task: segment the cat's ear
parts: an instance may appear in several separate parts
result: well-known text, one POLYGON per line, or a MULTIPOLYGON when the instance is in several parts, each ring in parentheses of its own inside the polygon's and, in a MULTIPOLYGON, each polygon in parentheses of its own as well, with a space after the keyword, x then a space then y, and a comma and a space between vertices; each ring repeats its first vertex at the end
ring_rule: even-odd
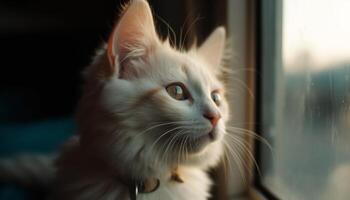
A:
POLYGON ((155 47, 159 42, 158 36, 157 36, 154 24, 152 13, 149 4, 144 0, 132 0, 129 6, 125 10, 116 26, 113 31, 109 39, 107 49, 108 58, 113 71, 117 73, 121 77, 123 76, 123 72, 128 70, 127 68, 130 60, 135 59, 144 59, 155 47))
POLYGON ((198 49, 198 53, 210 66, 214 68, 218 68, 219 67, 224 56, 226 36, 225 29, 224 27, 220 27, 216 28, 198 49))

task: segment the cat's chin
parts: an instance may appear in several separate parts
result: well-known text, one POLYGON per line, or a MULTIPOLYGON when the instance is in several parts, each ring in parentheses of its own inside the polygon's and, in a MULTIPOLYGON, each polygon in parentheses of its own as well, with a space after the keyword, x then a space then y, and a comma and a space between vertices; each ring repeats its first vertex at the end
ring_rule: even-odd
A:
POLYGON ((188 149, 188 153, 192 153, 192 154, 201 152, 202 151, 207 147, 210 143, 215 141, 218 140, 219 134, 217 131, 213 130, 208 133, 192 139, 192 140, 189 141, 188 149))
POLYGON ((223 153, 223 146, 220 140, 221 139, 218 139, 214 141, 209 141, 205 146, 204 144, 200 150, 199 148, 197 152, 195 152, 189 153, 189 157, 184 161, 183 165, 195 166, 199 167, 203 169, 207 169, 216 165, 220 159, 223 153))
POLYGON ((189 140, 188 149, 188 153, 197 153, 203 150, 211 141, 210 135, 206 134, 196 138, 195 138, 190 141, 189 140))

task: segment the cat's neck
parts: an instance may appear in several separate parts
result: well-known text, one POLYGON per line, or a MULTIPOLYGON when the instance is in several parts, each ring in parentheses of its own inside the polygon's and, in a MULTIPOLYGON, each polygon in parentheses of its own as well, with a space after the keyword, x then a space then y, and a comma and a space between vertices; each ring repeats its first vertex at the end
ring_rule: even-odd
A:
POLYGON ((122 156, 112 159, 109 157, 101 157, 102 154, 91 149, 91 147, 86 147, 79 144, 80 151, 85 153, 84 154, 85 159, 91 162, 95 163, 99 163, 100 167, 97 169, 102 173, 110 173, 108 174, 114 176, 118 179, 121 179, 123 183, 126 180, 133 180, 140 179, 144 180, 154 178, 164 180, 169 180, 173 179, 178 182, 181 178, 181 170, 186 167, 184 166, 173 164, 172 165, 166 164, 159 164, 161 163, 154 164, 154 161, 142 159, 135 156, 136 157, 131 156, 127 159, 122 156), (101 168, 106 169, 101 171, 101 168))

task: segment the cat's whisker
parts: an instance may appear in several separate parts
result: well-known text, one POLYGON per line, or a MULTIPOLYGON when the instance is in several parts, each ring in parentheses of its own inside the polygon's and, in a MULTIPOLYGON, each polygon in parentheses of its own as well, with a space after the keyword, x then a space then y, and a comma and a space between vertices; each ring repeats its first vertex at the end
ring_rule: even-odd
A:
MULTIPOLYGON (((138 133, 134 136, 135 138, 141 136, 141 135, 146 133, 150 131, 160 127, 165 126, 178 125, 176 124, 180 122, 168 122, 166 123, 162 123, 156 124, 147 128, 147 129, 143 131, 138 133)), ((117 130, 112 134, 114 134, 119 130, 117 130)), ((112 145, 114 142, 116 141, 112 142, 112 145)), ((186 121, 181 121, 184 122, 186 121)))
POLYGON ((182 136, 179 140, 180 144, 179 152, 181 152, 177 155, 179 155, 178 162, 178 166, 183 157, 183 153, 184 145, 185 138, 183 137, 182 136))
POLYGON ((153 129, 158 128, 162 126, 170 125, 174 126, 183 124, 187 125, 191 124, 190 122, 186 121, 174 121, 176 122, 171 122, 156 124, 139 133, 135 136, 138 136, 147 132, 153 129))
POLYGON ((189 133, 189 131, 185 129, 182 131, 178 132, 174 138, 173 145, 172 143, 171 147, 177 143, 180 144, 179 149, 178 147, 179 152, 177 154, 178 158, 177 159, 177 165, 179 165, 180 161, 181 161, 183 156, 181 155, 184 153, 182 153, 184 146, 183 147, 185 138, 181 136, 188 134, 186 133, 189 133))
POLYGON ((175 147, 176 143, 179 145, 178 150, 179 148, 179 152, 175 155, 177 155, 177 160, 176 158, 177 164, 178 166, 180 154, 181 148, 181 139, 180 135, 181 137, 182 132, 186 132, 185 131, 184 129, 183 131, 176 133, 174 136, 173 145, 171 145, 171 148, 169 150, 171 151, 172 150, 172 146, 174 145, 175 147), (179 138, 180 137, 180 141, 176 138, 179 138))
MULTIPOLYGON (((228 148, 228 144, 225 144, 227 142, 224 142, 224 152, 225 151, 224 155, 226 159, 224 160, 225 162, 223 163, 228 164, 228 166, 229 168, 233 166, 231 160, 229 156, 231 152, 226 152, 230 150, 228 148)), ((235 159, 237 158, 233 158, 234 162, 234 164, 235 162, 237 166, 239 164, 236 162, 240 162, 235 159)), ((227 171, 227 168, 226 169, 227 171)))
MULTIPOLYGON (((172 33, 174 40, 173 45, 176 45, 177 43, 176 34, 174 30, 170 25, 170 24, 165 21, 167 20, 165 20, 161 17, 160 16, 155 14, 155 15, 161 22, 167 26, 168 30, 169 30, 169 28, 172 33)), ((170 40, 171 40, 170 36, 169 39, 170 40)))
POLYGON ((242 135, 247 135, 253 137, 255 139, 256 139, 264 144, 268 147, 271 152, 273 152, 273 149, 269 142, 263 137, 252 131, 247 129, 236 127, 231 126, 227 126, 226 129, 226 131, 229 131, 230 133, 242 135))
POLYGON ((229 175, 227 174, 228 170, 227 172, 228 168, 227 165, 231 166, 229 165, 231 164, 226 163, 229 162, 228 159, 225 147, 224 148, 224 153, 222 157, 221 158, 222 164, 223 162, 224 172, 224 177, 226 177, 229 175))
POLYGON ((231 126, 227 126, 225 131, 229 132, 233 134, 240 135, 246 135, 252 137, 257 140, 264 143, 268 147, 271 149, 271 146, 267 140, 263 137, 259 135, 253 131, 247 129, 236 127, 231 126))
POLYGON ((187 141, 189 138, 189 136, 185 134, 189 133, 187 132, 189 131, 184 131, 186 132, 182 133, 182 135, 185 135, 183 145, 182 154, 181 152, 182 157, 181 160, 187 160, 188 152, 187 145, 187 141))
MULTIPOLYGON (((227 142, 223 140, 223 143, 228 151, 229 154, 226 155, 230 155, 234 158, 231 160, 234 160, 239 172, 243 182, 247 181, 245 179, 245 174, 243 169, 242 168, 242 163, 245 161, 241 160, 241 159, 236 153, 234 149, 231 148, 234 148, 230 146, 227 142)), ((228 158, 229 163, 231 159, 228 156, 228 158)))
MULTIPOLYGON (((238 144, 234 141, 233 144, 231 140, 231 142, 226 141, 226 147, 230 149, 231 149, 230 153, 235 152, 236 152, 235 154, 236 156, 234 157, 238 158, 238 159, 240 163, 235 163, 240 166, 241 166, 241 170, 242 168, 244 169, 243 173, 244 177, 243 181, 245 182, 243 183, 247 183, 246 180, 247 174, 249 177, 250 173, 249 166, 248 164, 243 157, 244 154, 246 153, 245 148, 238 144)), ((240 168, 239 171, 241 171, 240 168)))
POLYGON ((154 149, 153 148, 158 141, 164 136, 174 131, 179 129, 183 129, 185 127, 183 126, 178 126, 180 127, 176 127, 167 131, 166 132, 161 134, 155 141, 156 142, 154 142, 150 145, 150 149, 154 149))
POLYGON ((175 140, 179 135, 179 133, 183 132, 186 130, 182 130, 178 132, 177 131, 174 135, 173 133, 173 137, 169 137, 167 141, 163 144, 166 145, 167 145, 167 146, 164 152, 161 160, 165 160, 165 164, 166 163, 168 163, 168 152, 167 154, 168 150, 170 150, 172 147, 174 143, 175 145, 176 140, 175 140), (165 159, 164 158, 165 155, 165 159))
POLYGON ((242 183, 246 183, 246 180, 245 167, 243 164, 242 158, 240 157, 238 153, 235 153, 235 148, 229 149, 229 147, 225 147, 228 148, 228 159, 230 160, 234 160, 234 163, 236 167, 236 169, 238 169, 239 176, 240 176, 242 181, 244 182, 242 183), (229 157, 231 156, 232 158, 229 157))
MULTIPOLYGON (((155 141, 156 142, 153 142, 149 149, 151 152, 152 150, 156 144, 156 143, 160 141, 161 137, 165 137, 164 136, 171 133, 176 130, 184 128, 184 126, 179 126, 181 127, 176 127, 170 130, 167 130, 158 137, 155 141)), ((167 145, 166 144, 166 142, 164 142, 159 149, 161 150, 159 151, 154 151, 157 152, 162 152, 163 146, 167 145)), ((158 162, 160 162, 159 159, 158 162)))
POLYGON ((246 152, 246 149, 240 145, 236 143, 235 145, 232 145, 232 148, 236 150, 238 152, 237 154, 241 161, 241 163, 245 170, 245 173, 248 173, 243 175, 249 175, 251 174, 249 168, 250 170, 249 164, 245 161, 244 156, 246 152))
MULTIPOLYGON (((235 143, 235 145, 230 145, 233 146, 231 147, 235 149, 239 152, 238 154, 242 161, 242 164, 246 170, 244 171, 248 174, 245 174, 249 176, 252 174, 252 170, 251 170, 250 166, 247 161, 244 160, 247 160, 242 158, 242 156, 247 154, 247 152, 250 152, 246 147, 238 142, 239 143, 235 143)), ((260 174, 260 169, 255 160, 252 156, 251 158, 251 153, 248 153, 248 159, 251 160, 253 160, 254 165, 257 169, 259 176, 260 174)))
POLYGON ((181 40, 182 42, 182 38, 184 27, 188 22, 188 20, 189 20, 191 16, 190 13, 186 16, 186 17, 180 29, 180 33, 179 44, 178 43, 179 47, 180 52, 181 51, 183 50, 182 45, 183 47, 181 40))
POLYGON ((198 21, 202 19, 200 16, 197 16, 189 26, 188 29, 187 29, 185 34, 183 40, 180 45, 181 46, 181 50, 183 50, 185 45, 186 39, 189 33, 193 27, 198 21))
MULTIPOLYGON (((246 84, 241 80, 237 78, 231 78, 232 81, 237 81, 238 84, 244 88, 242 89, 245 89, 248 93, 250 97, 255 98, 254 92, 246 85, 248 84, 246 84)), ((231 89, 226 89, 231 92, 233 92, 229 90, 231 89)))
POLYGON ((184 159, 183 153, 184 155, 185 142, 186 136, 184 137, 182 137, 188 133, 188 132, 189 131, 185 130, 177 135, 179 135, 178 139, 179 138, 177 142, 180 143, 179 153, 178 155, 179 157, 177 162, 179 166, 180 162, 181 161, 184 159))
POLYGON ((170 123, 155 124, 157 125, 152 126, 141 132, 136 135, 137 136, 147 132, 155 128, 167 125, 171 125, 175 124, 172 122, 168 122, 170 123))
MULTIPOLYGON (((232 122, 229 124, 238 125, 256 125, 260 123, 250 122, 238 122, 240 123, 236 122, 232 122)), ((236 128, 236 126, 226 126, 226 127, 231 128, 234 127, 232 128, 236 128)), ((237 128, 239 128, 238 126, 237 128)))
POLYGON ((183 149, 184 137, 180 137, 179 141, 178 141, 180 144, 178 156, 177 161, 177 165, 179 165, 182 157, 183 157, 182 153, 183 155, 183 149))
POLYGON ((176 138, 178 137, 178 134, 174 135, 170 140, 170 142, 169 142, 167 147, 164 153, 165 157, 165 162, 168 163, 168 158, 169 156, 168 151, 172 151, 171 150, 173 146, 173 144, 174 146, 176 142, 176 138))
MULTIPOLYGON (((250 150, 248 145, 249 145, 248 143, 240 138, 235 137, 234 135, 227 134, 225 135, 229 137, 228 138, 232 139, 232 141, 236 144, 235 146, 240 148, 242 151, 242 153, 248 153, 248 158, 252 160, 254 164, 257 169, 257 171, 259 175, 261 174, 260 169, 255 158, 253 154, 250 150)), ((249 169, 246 171, 250 171, 249 169)))
POLYGON ((248 68, 243 67, 235 69, 231 68, 225 68, 225 71, 224 72, 232 76, 230 78, 233 76, 239 74, 237 73, 244 71, 242 72, 247 72, 258 73, 256 69, 252 68, 248 68))
POLYGON ((189 138, 189 136, 186 136, 185 141, 185 158, 183 159, 187 160, 188 158, 188 147, 187 142, 189 138))

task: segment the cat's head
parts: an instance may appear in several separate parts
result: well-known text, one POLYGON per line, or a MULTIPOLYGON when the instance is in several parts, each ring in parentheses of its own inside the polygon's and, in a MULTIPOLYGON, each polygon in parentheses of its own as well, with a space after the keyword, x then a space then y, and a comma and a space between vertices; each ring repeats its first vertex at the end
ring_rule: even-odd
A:
POLYGON ((165 166, 181 164, 196 165, 207 167, 215 164, 221 156, 223 148, 222 141, 228 116, 228 107, 225 97, 225 90, 222 81, 218 79, 223 57, 225 38, 225 30, 221 27, 216 29, 200 47, 196 47, 187 52, 181 52, 171 47, 167 41, 161 41, 156 33, 152 14, 148 3, 143 0, 134 0, 125 10, 111 35, 105 50, 97 56, 87 73, 88 85, 81 103, 80 115, 82 138, 82 142, 99 149, 97 152, 104 154, 119 164, 127 165, 133 163, 133 166, 145 163, 165 166))

